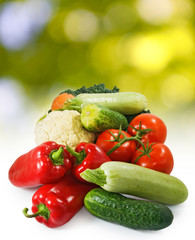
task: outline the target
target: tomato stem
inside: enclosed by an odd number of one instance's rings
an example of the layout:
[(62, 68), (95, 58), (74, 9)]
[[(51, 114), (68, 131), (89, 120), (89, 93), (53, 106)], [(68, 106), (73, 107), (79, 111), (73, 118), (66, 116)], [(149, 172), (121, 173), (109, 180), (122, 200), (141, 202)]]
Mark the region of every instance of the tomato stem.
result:
[[(156, 143), (153, 143), (149, 145), (149, 143), (147, 140), (146, 147), (145, 145), (143, 149), (144, 150), (138, 149), (142, 154), (139, 155), (134, 162), (136, 164), (139, 159), (140, 158), (145, 155), (149, 157), (150, 158), (151, 158), (150, 153), (153, 151), (152, 146)], [(143, 148), (144, 143), (142, 146)]]
[(114, 147), (110, 149), (107, 153), (108, 156), (117, 149), (124, 143), (128, 141), (137, 141), (143, 148), (145, 152), (146, 150), (146, 149), (144, 145), (141, 141), (139, 141), (141, 140), (136, 137), (127, 137), (124, 135), (123, 134), (124, 138), (119, 141)]
[[(139, 159), (146, 154), (144, 152), (138, 156), (134, 162), (135, 165)], [(141, 152), (142, 152), (142, 151), (141, 150)]]
[(115, 134), (113, 133), (112, 132), (108, 130), (108, 131), (112, 136), (114, 139), (112, 140), (107, 140), (105, 141), (116, 142), (120, 142), (122, 139), (120, 137), (122, 134), (124, 138), (125, 136), (125, 135), (122, 131), (122, 126), (120, 125), (118, 134), (116, 135), (118, 136), (113, 135)]
[[(114, 147), (110, 149), (107, 153), (108, 156), (117, 149), (124, 143), (128, 141), (136, 141), (143, 147), (143, 151), (144, 155), (149, 155), (149, 153), (150, 147), (145, 147), (145, 145), (141, 142), (142, 136), (154, 130), (150, 129), (141, 129), (141, 120), (139, 124), (139, 129), (137, 129), (130, 125), (129, 126), (135, 130), (136, 130), (137, 133), (136, 134), (134, 137), (126, 137), (124, 133), (122, 132), (122, 128), (120, 124), (119, 132), (117, 136), (117, 138), (110, 130), (109, 133), (113, 136), (114, 140), (106, 140), (109, 141), (114, 142), (118, 142)], [(123, 137), (121, 140), (120, 136), (123, 135)]]
[(139, 127), (138, 129), (130, 125), (128, 126), (130, 127), (136, 131), (136, 133), (135, 137), (140, 138), (138, 139), (142, 139), (142, 135), (143, 136), (152, 131), (154, 130), (152, 129), (148, 129), (150, 128), (145, 129), (141, 129), (141, 122), (140, 120)]

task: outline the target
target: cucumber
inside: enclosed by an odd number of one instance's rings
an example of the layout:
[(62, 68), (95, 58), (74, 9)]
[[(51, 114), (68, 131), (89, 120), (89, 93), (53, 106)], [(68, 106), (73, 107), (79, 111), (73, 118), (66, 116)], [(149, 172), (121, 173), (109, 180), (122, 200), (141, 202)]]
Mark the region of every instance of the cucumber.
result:
[(96, 188), (87, 193), (84, 199), (84, 204), (87, 210), (93, 215), (101, 219), (127, 227), (139, 230), (159, 230), (168, 227), (172, 223), (173, 219), (173, 215), (171, 210), (165, 205), (158, 203), (151, 202), (142, 200), (131, 199), (119, 194), (115, 193), (108, 192), (100, 188)]
[(118, 112), (111, 110), (108, 108), (100, 105), (94, 104), (88, 104), (82, 109), (81, 116), (81, 122), (84, 127), (89, 131), (94, 133), (101, 132), (108, 129), (119, 129), (121, 125), (122, 130), (127, 130), (128, 126), (128, 122), (125, 116)]
[(123, 114), (136, 114), (142, 112), (147, 106), (147, 100), (145, 96), (140, 93), (134, 92), (121, 92), (119, 93), (104, 93), (84, 94), (80, 94), (73, 98), (68, 99), (64, 104), (63, 109), (72, 110), (76, 110), (80, 112), (86, 104), (97, 104), (102, 105), (112, 110), (119, 112)]
[(113, 161), (104, 163), (98, 168), (93, 170), (87, 169), (79, 175), (85, 180), (94, 183), (100, 186), (107, 191), (126, 194), (132, 195), (143, 198), (170, 205), (178, 204), (184, 202), (188, 196), (188, 192), (187, 188), (183, 182), (177, 178), (168, 174), (160, 172), (140, 166), (130, 163)]

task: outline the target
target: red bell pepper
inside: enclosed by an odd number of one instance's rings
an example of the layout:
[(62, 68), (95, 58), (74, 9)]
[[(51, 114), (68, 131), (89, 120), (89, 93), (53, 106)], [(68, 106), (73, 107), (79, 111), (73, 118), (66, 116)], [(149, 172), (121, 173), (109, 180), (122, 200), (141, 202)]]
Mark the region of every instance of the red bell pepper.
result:
[(67, 171), (69, 171), (72, 166), (73, 162), (73, 158), (70, 154), (65, 148), (65, 146), (61, 145), (51, 141), (48, 141), (36, 147), (27, 153), (17, 158), (9, 170), (9, 179), (14, 186), (21, 187), (32, 187), (57, 181), (63, 177)]
[(66, 223), (83, 207), (84, 203), (84, 198), (87, 193), (92, 189), (93, 189), (95, 185), (80, 182), (68, 172), (62, 179), (56, 183), (52, 184), (47, 184), (40, 187), (34, 194), (32, 198), (32, 210), (33, 214), (28, 214), (28, 208), (23, 208), (23, 212), (26, 217), (31, 218), (35, 217), (37, 221), (44, 224), (48, 227), (53, 228), (61, 226)]
[(110, 161), (111, 161), (109, 157), (106, 154), (103, 149), (102, 149), (98, 146), (95, 144), (92, 143), (80, 142), (75, 149), (75, 151), (67, 145), (66, 144), (66, 149), (71, 155), (75, 157), (75, 162), (72, 168), (72, 172), (75, 177), (79, 180), (85, 182), (87, 182), (85, 180), (80, 177), (80, 173), (81, 173), (87, 169), (87, 168), (91, 169), (95, 169), (99, 167), (104, 163)]

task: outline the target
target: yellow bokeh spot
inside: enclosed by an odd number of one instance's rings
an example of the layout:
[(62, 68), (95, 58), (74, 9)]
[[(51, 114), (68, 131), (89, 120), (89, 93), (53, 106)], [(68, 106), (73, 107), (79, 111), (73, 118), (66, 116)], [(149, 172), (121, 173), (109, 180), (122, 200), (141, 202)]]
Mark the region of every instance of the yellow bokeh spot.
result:
[(171, 49), (173, 53), (176, 58), (188, 57), (193, 54), (194, 54), (194, 39), (193, 34), (190, 28), (186, 27), (180, 27), (178, 28), (177, 28), (169, 30), (166, 31), (165, 34), (167, 37), (167, 43)]
[(145, 35), (127, 36), (123, 37), (119, 42), (118, 47), (119, 51), (118, 52), (121, 58), (124, 63), (135, 67), (139, 70), (146, 71), (150, 73), (157, 73), (164, 69), (175, 59), (194, 57), (194, 51), (195, 47), (193, 34), (190, 28), (186, 27), (177, 27), (170, 29), (161, 31), (156, 33), (152, 33)]
[(99, 26), (98, 27), (99, 24), (98, 19), (94, 13), (83, 9), (80, 9), (72, 11), (66, 16), (64, 23), (64, 30), (66, 34), (69, 39), (75, 42), (85, 42), (89, 41), (94, 38), (97, 33)]
[(91, 52), (91, 58), (93, 66), (99, 71), (102, 72), (110, 70), (114, 70), (119, 69), (121, 65), (121, 61), (118, 55), (117, 50), (118, 38), (112, 37), (113, 38), (108, 38), (103, 40), (103, 41), (98, 42), (92, 49)]
[(125, 57), (124, 58), (127, 64), (132, 65), (142, 70), (152, 72), (156, 72), (160, 71), (166, 67), (172, 57), (172, 55), (164, 41), (164, 39), (159, 38), (158, 35), (152, 35), (150, 36), (138, 36), (133, 38), (128, 41), (125, 47), (124, 52)]
[(168, 21), (172, 15), (173, 13), (173, 2), (170, 0), (157, 0), (159, 1), (153, 0), (138, 0), (137, 3), (137, 7), (139, 15), (146, 21), (153, 24), (162, 24)]
[(194, 87), (192, 83), (189, 79), (184, 76), (175, 74), (176, 75), (172, 75), (163, 81), (161, 87), (161, 97), (163, 102), (168, 108), (172, 108), (179, 109), (191, 103), (194, 99)]

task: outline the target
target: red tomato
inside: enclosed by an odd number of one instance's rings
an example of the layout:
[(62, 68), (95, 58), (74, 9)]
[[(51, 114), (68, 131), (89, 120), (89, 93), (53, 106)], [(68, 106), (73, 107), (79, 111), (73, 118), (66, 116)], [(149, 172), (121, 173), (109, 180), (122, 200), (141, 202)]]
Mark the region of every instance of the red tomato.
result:
[(141, 124), (141, 130), (148, 129), (152, 129), (152, 131), (142, 136), (142, 137), (141, 141), (144, 143), (151, 142), (155, 142), (164, 143), (166, 139), (167, 133), (167, 129), (165, 123), (158, 117), (152, 114), (146, 113), (138, 115), (130, 122), (127, 132), (132, 136), (135, 136), (137, 133), (138, 132), (134, 129), (129, 126), (131, 126), (139, 130), (140, 126), (140, 122)]
[[(131, 162), (141, 166), (165, 173), (170, 174), (173, 168), (174, 163), (173, 156), (169, 148), (165, 145), (161, 143), (150, 143), (149, 146), (151, 148), (149, 151), (148, 155), (145, 155), (141, 156), (143, 153), (143, 148), (142, 146), (134, 152), (134, 153), (131, 159)], [(143, 145), (146, 146), (146, 144)]]
[[(110, 159), (114, 161), (116, 161), (129, 162), (131, 158), (132, 154), (136, 149), (136, 145), (134, 141), (128, 141), (122, 144), (122, 145), (109, 155)], [(120, 130), (116, 129), (110, 129), (103, 132), (99, 135), (97, 139), (96, 144), (102, 148), (106, 153), (120, 141), (111, 142), (110, 140), (114, 140), (114, 138), (112, 135), (112, 134), (117, 138), (118, 135)], [(123, 131), (121, 131), (127, 138), (132, 137), (127, 132)], [(120, 135), (120, 139), (123, 139), (124, 137), (121, 133)]]

